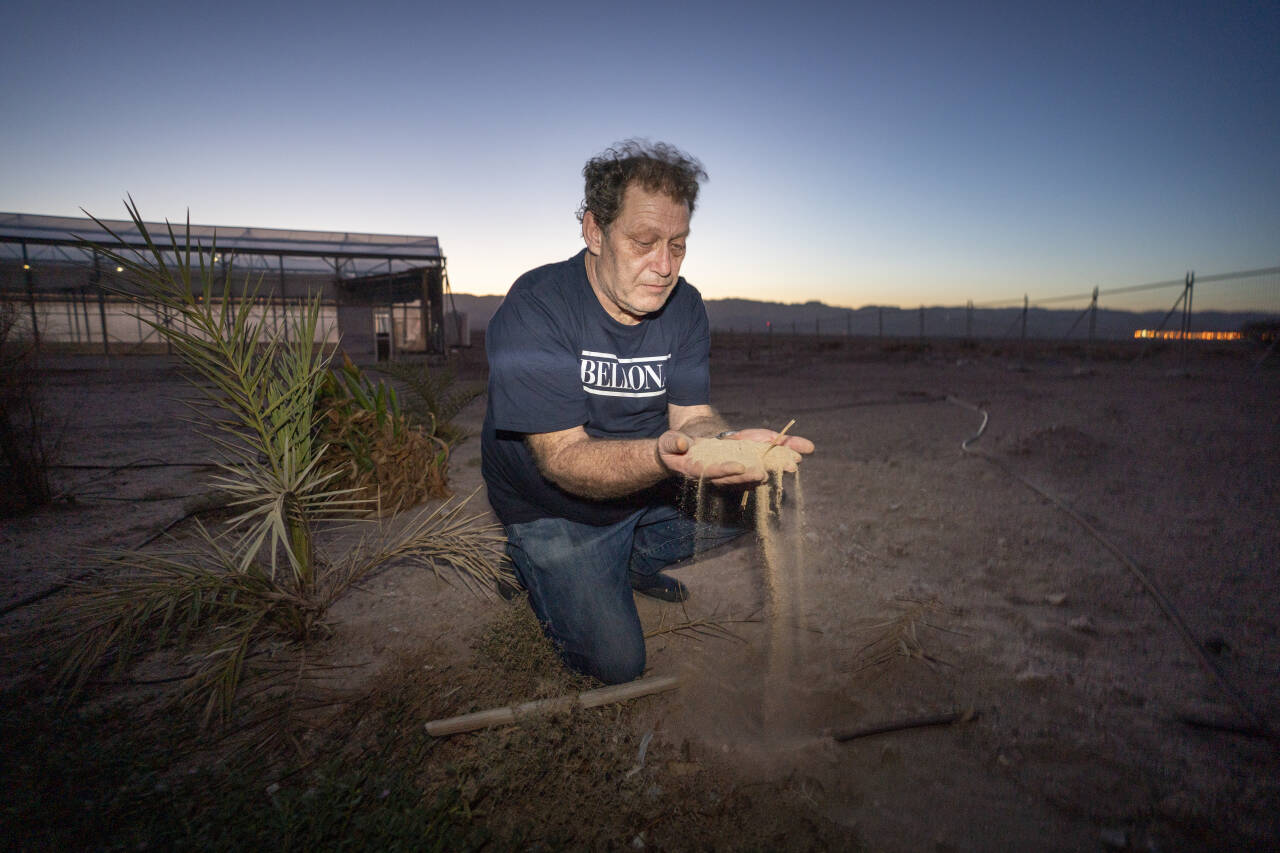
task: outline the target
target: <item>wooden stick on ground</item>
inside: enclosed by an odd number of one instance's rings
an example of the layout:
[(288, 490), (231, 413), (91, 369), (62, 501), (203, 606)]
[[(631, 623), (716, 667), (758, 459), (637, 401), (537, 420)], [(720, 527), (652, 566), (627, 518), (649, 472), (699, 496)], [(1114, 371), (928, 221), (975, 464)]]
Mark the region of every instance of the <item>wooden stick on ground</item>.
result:
[(855, 729), (834, 732), (830, 735), (835, 742), (843, 742), (865, 737), (908, 729), (946, 725), (958, 722), (968, 722), (978, 717), (978, 712), (972, 709), (967, 710), (932, 716), (913, 718)]
[(428, 734), (439, 737), (493, 726), (514, 724), (530, 717), (546, 715), (570, 710), (575, 707), (589, 708), (624, 701), (674, 689), (680, 685), (677, 676), (652, 676), (623, 684), (606, 687), (577, 694), (527, 702), (517, 705), (498, 708), (432, 721), (425, 724)]

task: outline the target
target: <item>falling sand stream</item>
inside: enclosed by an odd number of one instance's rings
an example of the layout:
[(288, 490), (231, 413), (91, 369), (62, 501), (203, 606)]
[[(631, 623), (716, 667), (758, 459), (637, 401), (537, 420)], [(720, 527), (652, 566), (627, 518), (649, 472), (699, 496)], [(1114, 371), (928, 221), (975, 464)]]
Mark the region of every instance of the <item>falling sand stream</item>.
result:
[[(744, 440), (701, 439), (690, 450), (690, 459), (705, 465), (736, 461), (748, 468), (765, 468), (769, 479), (752, 490), (751, 499), (754, 504), (755, 529), (765, 565), (767, 606), (770, 625), (769, 664), (769, 684), (765, 692), (765, 714), (774, 718), (796, 662), (796, 637), (803, 608), (803, 498), (797, 464), (801, 456), (788, 447)], [(700, 521), (714, 521), (723, 511), (723, 496), (710, 494), (700, 479), (697, 494), (697, 512)], [(787, 530), (782, 523), (781, 512), (784, 473), (794, 471), (794, 488), (791, 496), (795, 507), (793, 522)]]

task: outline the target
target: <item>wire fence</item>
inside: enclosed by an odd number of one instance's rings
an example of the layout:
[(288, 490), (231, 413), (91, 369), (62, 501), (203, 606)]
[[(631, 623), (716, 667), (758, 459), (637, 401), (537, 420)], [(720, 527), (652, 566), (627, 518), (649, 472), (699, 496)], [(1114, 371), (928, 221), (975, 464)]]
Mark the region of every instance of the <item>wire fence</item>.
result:
[[(813, 303), (746, 309), (720, 310), (710, 304), (712, 327), (718, 331), (765, 337), (834, 337), (1007, 339), (1096, 341), (1145, 338), (1226, 340), (1249, 335), (1246, 325), (1280, 320), (1280, 266), (1204, 276), (1189, 272), (1179, 279), (1032, 299), (1028, 296), (978, 303), (970, 301), (963, 307), (932, 307), (904, 308), (877, 306), (849, 310)], [(1167, 292), (1166, 308), (1151, 308), (1162, 303), (1157, 292)], [(761, 310), (773, 315), (761, 318)]]

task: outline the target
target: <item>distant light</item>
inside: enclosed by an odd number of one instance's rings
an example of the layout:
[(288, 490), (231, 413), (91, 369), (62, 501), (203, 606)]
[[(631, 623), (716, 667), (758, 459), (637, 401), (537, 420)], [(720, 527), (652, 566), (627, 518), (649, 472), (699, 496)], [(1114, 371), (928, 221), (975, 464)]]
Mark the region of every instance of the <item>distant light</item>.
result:
[(221, 259), (221, 255), (219, 254), (215, 254), (214, 257), (214, 261), (220, 261)]
[(26, 270), (30, 270), (31, 268), (29, 264), (25, 263), (23, 265), (23, 269)]
[(1134, 331), (1134, 338), (1138, 339), (1191, 340), (1243, 340), (1243, 334), (1238, 331), (1218, 331), (1188, 332), (1184, 334), (1181, 330), (1147, 330), (1143, 329)]
[(117, 266), (116, 268), (116, 272), (119, 273), (123, 272), (124, 270), (125, 269), (121, 266)]

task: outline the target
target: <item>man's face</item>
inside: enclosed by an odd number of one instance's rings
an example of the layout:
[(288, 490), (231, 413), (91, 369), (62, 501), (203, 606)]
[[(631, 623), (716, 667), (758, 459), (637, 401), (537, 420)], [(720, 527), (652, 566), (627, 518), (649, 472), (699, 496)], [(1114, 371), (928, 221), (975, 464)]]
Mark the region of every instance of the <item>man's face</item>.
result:
[(601, 229), (589, 211), (584, 218), (583, 231), (588, 248), (587, 267), (592, 287), (605, 310), (620, 322), (631, 325), (663, 307), (677, 282), (689, 232), (690, 216), (687, 205), (661, 192), (652, 192), (633, 184), (624, 191), (622, 210), (608, 229)]

